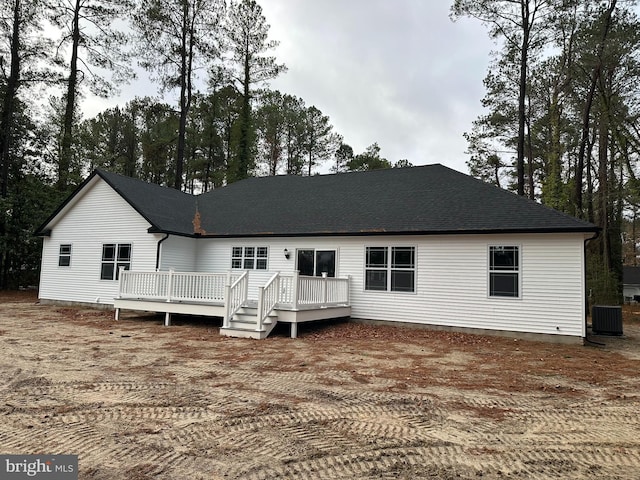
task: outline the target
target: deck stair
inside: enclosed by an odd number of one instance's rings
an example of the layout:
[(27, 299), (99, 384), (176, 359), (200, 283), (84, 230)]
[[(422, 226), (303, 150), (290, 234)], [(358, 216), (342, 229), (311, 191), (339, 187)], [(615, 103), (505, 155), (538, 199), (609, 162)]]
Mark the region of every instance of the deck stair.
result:
[(260, 330), (257, 329), (257, 307), (248, 303), (240, 308), (229, 321), (229, 325), (220, 329), (220, 334), (231, 337), (242, 338), (264, 339), (269, 335), (277, 323), (278, 316), (276, 311), (272, 311), (264, 321)]

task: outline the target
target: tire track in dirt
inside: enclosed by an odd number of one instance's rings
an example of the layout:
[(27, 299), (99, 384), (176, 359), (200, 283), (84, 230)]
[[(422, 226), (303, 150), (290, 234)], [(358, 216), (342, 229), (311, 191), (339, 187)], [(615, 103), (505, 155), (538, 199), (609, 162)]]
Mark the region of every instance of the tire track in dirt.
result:
[[(615, 458), (619, 469), (638, 469), (640, 465), (639, 443), (630, 426), (640, 425), (637, 415), (638, 402), (629, 402), (619, 406), (593, 406), (576, 403), (571, 408), (557, 409), (541, 408), (540, 401), (482, 397), (469, 397), (454, 399), (429, 399), (420, 395), (391, 392), (353, 392), (336, 389), (318, 390), (313, 384), (296, 393), (304, 399), (298, 408), (282, 412), (254, 414), (265, 391), (255, 395), (244, 392), (231, 398), (213, 386), (200, 396), (212, 402), (207, 406), (170, 406), (156, 405), (190, 393), (188, 386), (173, 383), (71, 382), (64, 384), (38, 385), (31, 394), (63, 397), (67, 396), (80, 403), (100, 393), (118, 393), (120, 403), (115, 406), (97, 408), (93, 405), (54, 415), (47, 423), (46, 434), (40, 430), (26, 440), (3, 432), (0, 438), (1, 445), (13, 451), (33, 451), (34, 442), (43, 448), (58, 452), (81, 452), (86, 460), (115, 456), (122, 462), (136, 464), (142, 457), (151, 466), (148, 474), (163, 475), (168, 467), (178, 469), (191, 457), (184, 452), (205, 450), (214, 445), (224, 446), (226, 451), (245, 459), (229, 471), (237, 478), (365, 478), (370, 475), (390, 473), (401, 466), (447, 469), (453, 465), (464, 466), (465, 474), (498, 474), (509, 464), (508, 473), (543, 479), (561, 474), (570, 479), (578, 466), (615, 475), (617, 470), (601, 469)], [(473, 419), (495, 409), (504, 413), (504, 419), (491, 432)], [(129, 422), (157, 426), (155, 439), (140, 440), (135, 429), (128, 428)], [(240, 396), (246, 405), (227, 410), (214, 400), (222, 398), (235, 403)], [(519, 454), (501, 452), (502, 444), (520, 444)], [(469, 417), (450, 417), (445, 405), (454, 402), (456, 411)], [(100, 447), (108, 436), (118, 436), (115, 444), (106, 451)], [(469, 452), (469, 444), (486, 448), (481, 458)], [(277, 392), (285, 381), (278, 379), (264, 383)], [(247, 458), (263, 459), (261, 465), (246, 466)], [(603, 443), (603, 437), (616, 438), (617, 448)], [(438, 428), (446, 423), (449, 434), (443, 434)], [(512, 420), (517, 420), (518, 428), (512, 431)], [(626, 451), (621, 452), (620, 441), (627, 445)], [(152, 427), (139, 431), (148, 436)], [(323, 400), (331, 400), (331, 407), (324, 406)]]
[(107, 408), (80, 410), (67, 414), (56, 415), (56, 420), (62, 424), (72, 424), (86, 422), (119, 422), (136, 421), (141, 419), (147, 421), (171, 421), (198, 420), (198, 421), (219, 419), (220, 415), (211, 410), (209, 407), (176, 407), (154, 406), (119, 406)]
[[(564, 388), (499, 391), (491, 378), (483, 389), (473, 375), (473, 355), (441, 356), (439, 344), (433, 360), (420, 357), (421, 366), (402, 357), (402, 347), (391, 356), (380, 354), (386, 343), (377, 340), (361, 341), (348, 351), (333, 342), (269, 342), (195, 341), (196, 329), (180, 340), (182, 330), (168, 331), (131, 323), (127, 332), (140, 328), (137, 340), (110, 341), (103, 324), (100, 330), (83, 323), (25, 321), (25, 330), (0, 308), (0, 326), (11, 336), (0, 364), (0, 448), (3, 453), (78, 453), (82, 480), (107, 480), (124, 478), (170, 480), (191, 478), (260, 479), (462, 479), (621, 479), (640, 479), (640, 400), (631, 393), (637, 380), (629, 376), (619, 378), (611, 386), (583, 383), (578, 393), (564, 386), (574, 385), (571, 376), (559, 375), (551, 380)], [(452, 375), (452, 384), (442, 386), (443, 368), (451, 364), (458, 370), (468, 369), (466, 376)], [(48, 328), (55, 328), (55, 338), (69, 339), (68, 349), (61, 353)], [(422, 352), (422, 345), (407, 334), (405, 344)], [(615, 389), (623, 384), (629, 396), (621, 396)], [(427, 379), (430, 374), (439, 376), (432, 385)], [(457, 343), (442, 348), (462, 349)], [(170, 336), (173, 347), (165, 344)]]

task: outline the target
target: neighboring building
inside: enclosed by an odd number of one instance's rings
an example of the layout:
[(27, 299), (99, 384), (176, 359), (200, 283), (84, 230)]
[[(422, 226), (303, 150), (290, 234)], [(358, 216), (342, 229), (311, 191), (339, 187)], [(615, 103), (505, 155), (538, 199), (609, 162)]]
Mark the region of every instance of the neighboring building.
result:
[(636, 302), (640, 301), (640, 266), (623, 266), (623, 294), (625, 302)]
[(557, 340), (585, 338), (585, 243), (599, 228), (440, 165), (417, 167), (307, 177), (287, 176), (251, 178), (196, 196), (99, 170), (93, 172), (36, 232), (44, 237), (39, 298), (43, 300), (105, 304), (128, 309), (132, 304), (116, 304), (122, 293), (117, 280), (119, 267), (138, 272), (234, 272), (226, 282), (235, 282), (241, 273), (248, 270), (248, 299), (257, 299), (257, 289), (276, 272), (291, 276), (296, 269), (303, 276), (348, 277), (347, 296), (351, 318), (420, 324), (449, 328), (554, 335)]

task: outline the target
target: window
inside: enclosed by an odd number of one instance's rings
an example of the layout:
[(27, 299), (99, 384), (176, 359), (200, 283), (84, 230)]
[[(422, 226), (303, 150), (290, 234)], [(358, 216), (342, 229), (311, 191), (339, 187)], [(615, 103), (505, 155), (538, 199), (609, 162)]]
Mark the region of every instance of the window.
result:
[(366, 247), (366, 254), (365, 285), (365, 290), (380, 291), (405, 292), (415, 292), (415, 247)]
[(494, 297), (519, 297), (519, 246), (489, 246), (489, 296)]
[(244, 269), (249, 270), (253, 269), (262, 270), (267, 270), (268, 247), (232, 247), (232, 269)]
[(118, 280), (120, 267), (122, 267), (126, 270), (130, 270), (131, 260), (131, 244), (103, 244), (102, 253), (101, 276), (101, 280)]
[(336, 271), (336, 250), (297, 249), (297, 269), (302, 276), (322, 276), (323, 273), (326, 273), (328, 277), (335, 277)]
[(59, 260), (58, 265), (62, 267), (69, 267), (71, 262), (71, 244), (61, 244), (59, 248)]

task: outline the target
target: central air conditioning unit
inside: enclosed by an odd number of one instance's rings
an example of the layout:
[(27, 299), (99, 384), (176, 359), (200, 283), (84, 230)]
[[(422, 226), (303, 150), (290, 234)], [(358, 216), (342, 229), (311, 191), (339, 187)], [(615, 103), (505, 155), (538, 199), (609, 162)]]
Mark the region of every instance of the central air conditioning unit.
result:
[(608, 306), (594, 305), (592, 308), (592, 330), (594, 334), (607, 335), (623, 335), (622, 316), (622, 306)]

